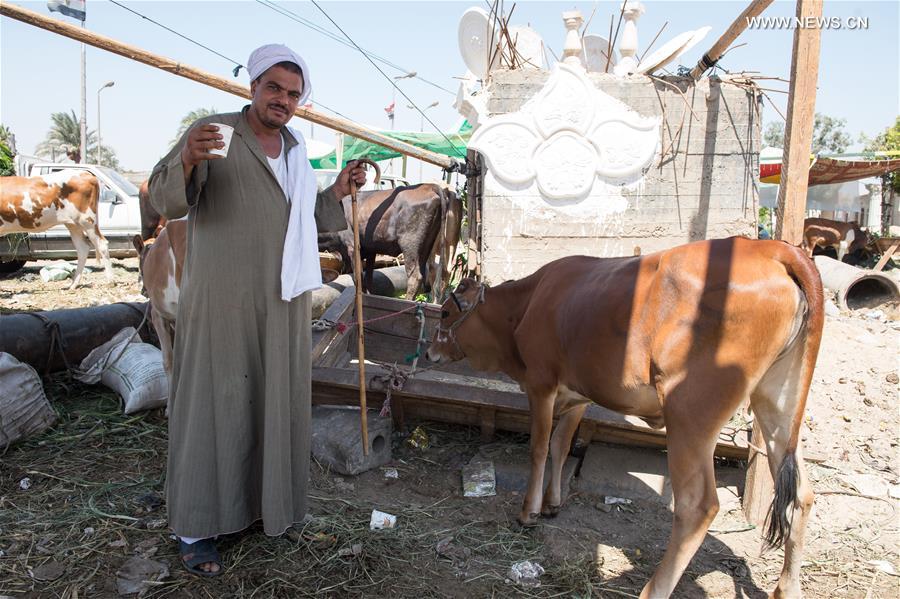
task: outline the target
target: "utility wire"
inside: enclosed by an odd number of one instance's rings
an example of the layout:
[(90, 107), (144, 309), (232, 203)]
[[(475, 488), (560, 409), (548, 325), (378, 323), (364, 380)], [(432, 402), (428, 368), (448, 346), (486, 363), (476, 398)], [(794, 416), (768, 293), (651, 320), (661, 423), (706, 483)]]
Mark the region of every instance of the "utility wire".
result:
[(112, 3), (170, 32), (200, 47), (205, 49), (230, 62), (236, 65), (234, 71), (236, 77), (238, 69), (245, 68), (241, 63), (222, 54), (200, 43), (195, 40), (172, 29), (114, 0), (108, 0)]
[[(411, 71), (400, 66), (387, 59), (367, 50), (364, 50), (342, 38), (327, 30), (315, 23), (301, 16), (282, 6), (276, 4), (271, 0), (255, 0), (260, 4), (309, 28), (345, 46), (359, 50), (369, 57), (373, 58), (378, 61), (405, 74), (409, 74)], [(456, 93), (436, 83), (416, 75), (415, 78), (423, 82), (449, 94), (455, 97)]]
[[(236, 65), (234, 71), (236, 77), (238, 69), (243, 68), (246, 70), (246, 67), (240, 63), (222, 54), (217, 51), (198, 42), (187, 36), (164, 25), (114, 0), (108, 0), (112, 3), (184, 39)], [(313, 104), (341, 117), (347, 120), (353, 120), (345, 115), (317, 101), (312, 101)]]
[(356, 43), (328, 14), (320, 5), (316, 0), (310, 0), (325, 16), (356, 48), (385, 78), (408, 102), (415, 107), (425, 121), (427, 121), (448, 143), (451, 147), (455, 147), (453, 143), (427, 115), (416, 104), (412, 99), (408, 97), (404, 91), (397, 86), (396, 82), (389, 77), (374, 61), (366, 52), (359, 47)]

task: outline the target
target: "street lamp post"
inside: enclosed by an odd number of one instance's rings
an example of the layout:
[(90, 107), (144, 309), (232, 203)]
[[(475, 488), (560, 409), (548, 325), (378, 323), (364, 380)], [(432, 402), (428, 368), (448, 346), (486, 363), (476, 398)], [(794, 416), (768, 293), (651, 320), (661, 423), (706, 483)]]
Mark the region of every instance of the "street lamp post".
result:
[[(420, 112), (420, 133), (424, 132), (424, 113), (429, 109), (435, 107), (439, 105), (439, 101), (434, 101), (426, 107)], [(423, 163), (420, 159), (419, 178), (419, 182), (422, 183), (423, 173)], [(407, 107), (409, 109), (415, 109), (416, 107), (408, 104)]]
[(97, 151), (97, 164), (102, 166), (102, 152), (101, 135), (100, 112), (100, 92), (107, 87), (111, 87), (116, 83), (113, 81), (109, 81), (99, 88), (97, 92), (97, 134), (98, 138)]

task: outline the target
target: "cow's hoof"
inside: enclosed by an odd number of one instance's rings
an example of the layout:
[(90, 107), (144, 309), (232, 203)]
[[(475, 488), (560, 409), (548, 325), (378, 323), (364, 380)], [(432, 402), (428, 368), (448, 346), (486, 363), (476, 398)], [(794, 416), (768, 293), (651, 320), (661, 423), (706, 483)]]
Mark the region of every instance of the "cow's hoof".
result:
[(521, 527), (526, 528), (532, 528), (538, 525), (539, 518), (540, 514), (532, 513), (527, 515), (521, 514), (517, 517), (517, 522)]
[(542, 508), (541, 515), (548, 518), (552, 518), (556, 517), (559, 513), (562, 505), (546, 505)]

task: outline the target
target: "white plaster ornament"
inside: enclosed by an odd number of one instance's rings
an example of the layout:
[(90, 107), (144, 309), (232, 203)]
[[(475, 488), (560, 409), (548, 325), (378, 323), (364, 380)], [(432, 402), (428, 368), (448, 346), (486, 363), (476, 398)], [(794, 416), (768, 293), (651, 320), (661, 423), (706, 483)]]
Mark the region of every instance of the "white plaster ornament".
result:
[(484, 119), (471, 138), (468, 146), (482, 153), (493, 175), (504, 185), (514, 188), (536, 183), (539, 192), (548, 200), (582, 200), (590, 195), (598, 176), (604, 184), (613, 185), (630, 184), (639, 181), (657, 153), (659, 144), (660, 119), (656, 117), (643, 117), (623, 103), (594, 87), (583, 68), (557, 63), (543, 89), (517, 112)]

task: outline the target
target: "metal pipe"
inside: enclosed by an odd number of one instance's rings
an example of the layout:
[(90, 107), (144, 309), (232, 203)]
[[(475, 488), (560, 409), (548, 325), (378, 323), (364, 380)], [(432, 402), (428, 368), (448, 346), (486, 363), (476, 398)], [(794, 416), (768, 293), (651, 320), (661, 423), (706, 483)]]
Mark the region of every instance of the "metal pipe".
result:
[(822, 255), (814, 256), (814, 261), (820, 273), (824, 287), (830, 289), (836, 293), (839, 307), (845, 310), (852, 310), (866, 308), (873, 308), (886, 302), (894, 300), (900, 300), (900, 288), (894, 280), (880, 272), (861, 269)]

